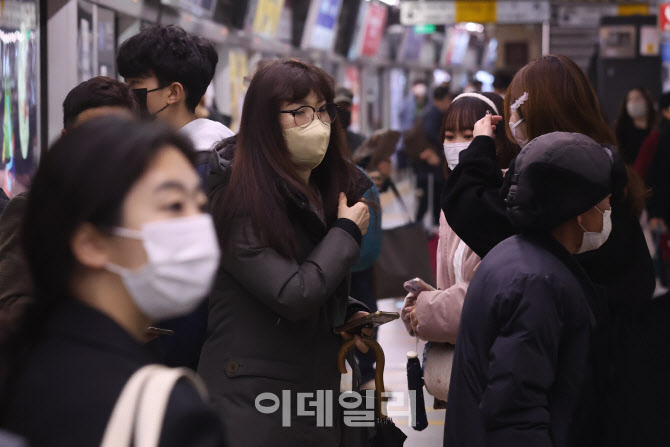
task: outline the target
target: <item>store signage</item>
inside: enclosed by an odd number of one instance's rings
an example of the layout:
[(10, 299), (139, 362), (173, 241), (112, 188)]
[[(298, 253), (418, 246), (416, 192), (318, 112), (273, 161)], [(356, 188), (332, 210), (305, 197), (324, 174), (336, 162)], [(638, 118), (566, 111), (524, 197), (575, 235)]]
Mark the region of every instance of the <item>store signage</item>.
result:
[(384, 31), (386, 24), (388, 10), (386, 6), (378, 3), (374, 3), (369, 6), (364, 24), (364, 37), (361, 51), (361, 55), (367, 57), (374, 57), (377, 53), (382, 41)]
[(253, 24), (253, 31), (260, 35), (271, 38), (275, 37), (280, 19), (281, 14), (284, 4), (284, 0), (259, 0)]
[(335, 30), (340, 10), (342, 4), (342, 0), (321, 0), (311, 4), (313, 5), (307, 23), (303, 39), (307, 39), (307, 42), (303, 42), (303, 47), (307, 47), (324, 50), (330, 50), (332, 46), (335, 35)]
[(670, 3), (665, 3), (660, 5), (659, 16), (659, 26), (662, 31), (670, 31)]

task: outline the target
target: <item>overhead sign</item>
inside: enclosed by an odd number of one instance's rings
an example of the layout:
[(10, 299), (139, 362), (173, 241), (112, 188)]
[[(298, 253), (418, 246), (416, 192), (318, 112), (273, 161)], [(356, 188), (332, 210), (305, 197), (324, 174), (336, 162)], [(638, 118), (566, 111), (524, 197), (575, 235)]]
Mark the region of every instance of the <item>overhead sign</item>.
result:
[(492, 23), (496, 22), (496, 1), (490, 1), (486, 0), (476, 1), (465, 0), (463, 1), (456, 1), (456, 22)]
[(452, 2), (435, 1), (409, 2), (405, 1), (400, 3), (401, 13), (401, 24), (408, 26), (434, 24), (451, 24), (456, 23), (456, 4)]
[(605, 16), (618, 16), (618, 10), (616, 5), (579, 5), (577, 6), (559, 6), (557, 15), (557, 19), (559, 26), (594, 27), (598, 27), (600, 23), (600, 19)]
[(460, 1), (424, 1), (416, 2), (408, 1), (400, 3), (402, 24), (408, 26), (439, 24), (451, 24), (464, 22), (514, 24), (522, 24), (541, 23), (549, 21), (551, 16), (551, 8), (549, 0), (536, 0), (506, 1), (482, 0), (477, 1), (467, 0)]
[(499, 24), (527, 24), (548, 22), (551, 17), (551, 10), (549, 1), (526, 1), (504, 2), (498, 2), (497, 7), (497, 18), (496, 22)]
[(662, 31), (670, 31), (670, 3), (665, 3), (660, 5), (659, 18), (659, 26)]
[(414, 26), (414, 32), (417, 34), (432, 34), (436, 32), (436, 25), (429, 24), (431, 25), (418, 25)]

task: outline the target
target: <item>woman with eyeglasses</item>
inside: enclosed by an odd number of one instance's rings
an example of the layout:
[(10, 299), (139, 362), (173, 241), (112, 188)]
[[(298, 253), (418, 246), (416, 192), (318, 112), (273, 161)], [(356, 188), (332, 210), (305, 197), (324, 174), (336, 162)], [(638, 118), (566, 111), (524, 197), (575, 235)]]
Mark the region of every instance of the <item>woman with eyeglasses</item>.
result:
[[(368, 314), (366, 306), (348, 297), (350, 271), (359, 258), (361, 240), (369, 225), (368, 205), (360, 199), (372, 183), (345, 158), (344, 132), (337, 118), (332, 78), (321, 69), (295, 59), (264, 61), (251, 79), (244, 103), (239, 134), (219, 144), (210, 162), (208, 193), (222, 248), (222, 264), (210, 297), (208, 331), (198, 370), (208, 386), (214, 404), (224, 424), (227, 440), (233, 445), (258, 446), (297, 446), (301, 445), (340, 446), (343, 414), (338, 402), (340, 377), (335, 360), (343, 338), (350, 339), (353, 334), (335, 334), (334, 329), (348, 321)], [(357, 347), (366, 352), (366, 346), (357, 338)], [(363, 329), (362, 336), (372, 336), (372, 329)]]

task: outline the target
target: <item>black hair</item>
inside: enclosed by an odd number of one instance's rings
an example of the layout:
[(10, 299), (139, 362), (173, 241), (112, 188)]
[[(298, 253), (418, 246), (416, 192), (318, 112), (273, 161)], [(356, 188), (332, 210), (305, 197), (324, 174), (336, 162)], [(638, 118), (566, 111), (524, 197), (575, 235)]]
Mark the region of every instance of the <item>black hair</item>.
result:
[(133, 113), (138, 113), (138, 105), (136, 99), (125, 84), (109, 77), (98, 76), (83, 82), (71, 90), (66, 97), (63, 103), (63, 125), (65, 129), (70, 130), (74, 125), (79, 114), (89, 109), (106, 106), (116, 106), (128, 108)]
[(448, 86), (444, 85), (439, 85), (441, 86), (436, 87), (434, 91), (433, 92), (433, 99), (437, 101), (439, 101), (450, 95), (450, 89)]
[(99, 117), (76, 127), (62, 137), (43, 155), (29, 194), (21, 231), (21, 238), (35, 292), (19, 321), (8, 334), (6, 330), (0, 338), (0, 403), (6, 403), (6, 393), (19, 372), (21, 363), (29, 349), (39, 340), (44, 323), (58, 305), (72, 298), (70, 279), (77, 265), (69, 243), (77, 228), (84, 223), (90, 223), (104, 231), (120, 224), (123, 203), (130, 189), (144, 174), (150, 164), (167, 145), (176, 147), (193, 165), (195, 157), (191, 143), (163, 125), (136, 122), (118, 117)]
[(119, 73), (124, 78), (156, 76), (161, 87), (167, 86), (173, 82), (178, 82), (183, 86), (186, 97), (186, 107), (193, 113), (213, 78), (218, 60), (218, 54), (210, 42), (202, 37), (190, 35), (180, 27), (172, 25), (166, 26), (155, 25), (147, 28), (124, 42), (119, 49), (117, 57), (117, 62)]
[(514, 75), (507, 71), (499, 70), (494, 73), (494, 81), (492, 85), (494, 89), (505, 90), (510, 86)]
[[(445, 132), (449, 131), (453, 132), (469, 130), (473, 130), (475, 123), (485, 116), (487, 111), (495, 113), (485, 101), (475, 97), (462, 97), (452, 103), (444, 116), (441, 131), (441, 138), (444, 139)], [(495, 132), (496, 156), (500, 169), (508, 168), (511, 161), (520, 151), (519, 147), (508, 139), (503, 126), (498, 125)], [(496, 94), (491, 92), (481, 93), (480, 94), (492, 101), (505, 122), (503, 98)]]
[[(103, 117), (78, 126), (57, 141), (43, 157), (33, 182), (23, 226), (23, 243), (38, 295), (61, 297), (69, 293), (69, 280), (75, 261), (69, 245), (69, 239), (78, 225), (87, 222), (102, 228), (119, 224), (122, 201), (132, 186), (142, 175), (150, 162), (162, 148), (168, 145), (176, 146), (192, 161), (192, 144), (161, 125), (139, 123), (115, 117)], [(44, 225), (45, 219), (49, 221), (50, 225)]]
[(670, 92), (665, 92), (660, 96), (659, 101), (659, 110), (661, 111), (667, 109), (670, 105)]

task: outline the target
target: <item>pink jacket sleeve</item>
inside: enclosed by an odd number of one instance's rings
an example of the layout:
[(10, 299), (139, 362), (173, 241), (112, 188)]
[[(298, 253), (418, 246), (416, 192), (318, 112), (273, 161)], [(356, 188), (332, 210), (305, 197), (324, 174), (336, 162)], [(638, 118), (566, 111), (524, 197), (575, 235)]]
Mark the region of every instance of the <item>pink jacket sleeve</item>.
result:
[(461, 314), (465, 296), (470, 282), (460, 282), (445, 290), (426, 292), (422, 292), (417, 299), (416, 310), (417, 318), (419, 323), (417, 329), (417, 335), (423, 340), (439, 342), (446, 342), (455, 344), (459, 327)]
[(468, 246), (462, 254), (462, 281), (456, 282), (457, 275), (454, 271), (454, 258), (458, 252), (458, 246), (462, 242), (448, 225), (442, 212), (440, 220), (440, 237), (437, 255), (437, 285), (441, 290), (420, 293), (416, 301), (416, 314), (418, 322), (417, 334), (421, 339), (429, 341), (455, 343), (457, 337), (464, 300), (472, 277), (480, 259)]

